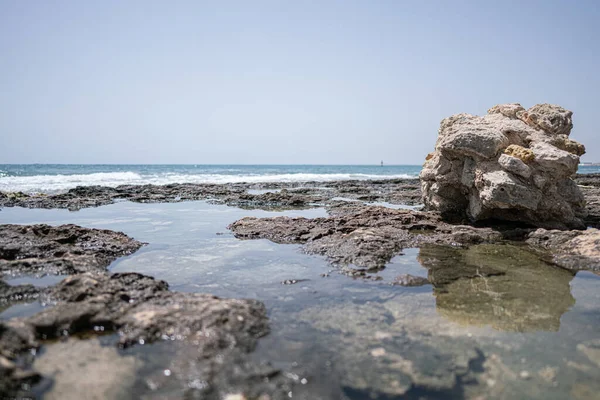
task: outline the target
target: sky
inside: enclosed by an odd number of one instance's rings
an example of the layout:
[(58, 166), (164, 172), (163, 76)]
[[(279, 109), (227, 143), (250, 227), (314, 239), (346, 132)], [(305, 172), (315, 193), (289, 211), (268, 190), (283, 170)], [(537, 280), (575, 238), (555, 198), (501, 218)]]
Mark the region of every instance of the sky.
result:
[(461, 111), (482, 116), (494, 104), (518, 102), (527, 108), (537, 103), (554, 103), (574, 111), (574, 128), (571, 137), (585, 144), (588, 152), (581, 161), (600, 162), (600, 138), (597, 118), (600, 107), (600, 12), (597, 1), (460, 1), (345, 0), (215, 1), (105, 0), (101, 1), (0, 0), (0, 163), (365, 164), (420, 164), (435, 145), (439, 121)]

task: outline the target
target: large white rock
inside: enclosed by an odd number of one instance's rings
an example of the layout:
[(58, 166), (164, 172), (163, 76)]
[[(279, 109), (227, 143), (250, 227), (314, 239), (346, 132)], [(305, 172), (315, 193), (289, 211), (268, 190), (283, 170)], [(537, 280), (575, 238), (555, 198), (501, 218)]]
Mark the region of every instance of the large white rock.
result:
[(584, 228), (585, 205), (582, 194), (572, 179), (577, 170), (579, 158), (585, 151), (584, 146), (568, 137), (572, 128), (572, 112), (556, 105), (540, 104), (526, 110), (518, 103), (493, 106), (485, 116), (458, 114), (445, 119), (441, 122), (435, 151), (428, 155), (420, 176), (422, 185), (424, 203), (427, 209), (440, 211), (446, 218), (476, 221), (492, 219), (515, 221), (546, 228)]

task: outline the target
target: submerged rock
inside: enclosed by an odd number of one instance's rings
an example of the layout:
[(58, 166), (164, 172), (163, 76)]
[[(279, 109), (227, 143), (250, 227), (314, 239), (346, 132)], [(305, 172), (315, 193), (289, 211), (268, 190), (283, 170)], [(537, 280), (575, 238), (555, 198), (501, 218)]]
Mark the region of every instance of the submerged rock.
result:
[(405, 286), (409, 287), (426, 285), (430, 283), (428, 279), (421, 277), (408, 274), (403, 274), (398, 276), (392, 281), (392, 285), (401, 286)]
[(483, 244), (464, 248), (454, 248), (443, 246), (427, 246), (420, 249), (418, 260), (428, 271), (429, 281), (433, 284), (437, 310), (440, 314), (460, 324), (472, 326), (490, 325), (496, 330), (521, 332), (544, 331), (559, 331), (561, 317), (575, 304), (570, 285), (574, 273), (549, 264), (540, 259), (539, 255), (524, 246)]
[(42, 356), (35, 360), (34, 368), (42, 374), (54, 378), (54, 383), (50, 391), (44, 394), (44, 398), (50, 400), (74, 400), (84, 398), (94, 400), (124, 398), (128, 395), (135, 381), (136, 361), (132, 356), (126, 357), (121, 356), (116, 348), (102, 345), (97, 338), (82, 340), (73, 338), (63, 342), (54, 343), (46, 347)]
[(445, 218), (459, 220), (466, 218), (472, 221), (491, 220), (505, 220), (525, 223), (540, 227), (564, 229), (585, 227), (584, 220), (586, 214), (584, 197), (572, 178), (576, 175), (580, 155), (585, 152), (584, 146), (568, 138), (572, 127), (571, 112), (558, 106), (546, 104), (537, 105), (526, 111), (520, 104), (506, 104), (493, 107), (482, 117), (465, 114), (458, 114), (445, 119), (441, 123), (435, 151), (428, 156), (420, 176), (422, 183), (423, 201), (427, 209), (440, 211)]

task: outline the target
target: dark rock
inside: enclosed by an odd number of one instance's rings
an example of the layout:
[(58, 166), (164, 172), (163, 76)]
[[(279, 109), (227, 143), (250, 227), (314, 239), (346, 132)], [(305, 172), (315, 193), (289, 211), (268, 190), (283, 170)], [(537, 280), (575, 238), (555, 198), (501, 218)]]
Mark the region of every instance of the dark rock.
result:
[(224, 203), (230, 206), (236, 206), (242, 208), (282, 209), (306, 208), (311, 207), (314, 203), (325, 200), (321, 197), (320, 197), (298, 193), (291, 193), (284, 189), (279, 192), (269, 192), (261, 194), (243, 194), (224, 199)]
[(307, 253), (325, 255), (333, 264), (346, 265), (353, 265), (359, 268), (344, 269), (345, 273), (364, 275), (360, 268), (375, 271), (384, 267), (394, 255), (398, 255), (403, 248), (418, 247), (426, 243), (462, 245), (499, 242), (503, 240), (503, 234), (492, 229), (450, 225), (442, 222), (439, 214), (406, 210), (401, 210), (350, 203), (336, 203), (329, 209), (331, 216), (326, 218), (292, 218), (288, 217), (260, 218), (247, 217), (235, 222), (228, 227), (236, 237), (243, 239), (265, 238), (278, 243), (304, 243), (304, 249)]
[(37, 275), (54, 274), (68, 274), (92, 271), (103, 271), (113, 261), (118, 257), (132, 253), (144, 245), (122, 233), (105, 230), (83, 228), (75, 225), (63, 225), (55, 227), (47, 225), (0, 225), (0, 274), (7, 275), (33, 274)]
[[(0, 193), (0, 207), (53, 208), (62, 208), (74, 211), (84, 208), (100, 206), (123, 200), (144, 203), (160, 203), (202, 200), (207, 200), (245, 208), (278, 209), (292, 209), (312, 207), (337, 197), (343, 197), (368, 201), (385, 201), (396, 204), (409, 204), (414, 205), (420, 203), (420, 188), (418, 179), (395, 179), (374, 181), (361, 180), (329, 182), (294, 182), (260, 183), (200, 184), (140, 185), (123, 185), (115, 188), (96, 186), (77, 187), (65, 193), (51, 194), (38, 194)], [(249, 194), (248, 190), (257, 190), (271, 189), (282, 190), (278, 193), (272, 192), (260, 194)]]
[(87, 332), (103, 331), (118, 331), (120, 346), (149, 343), (159, 340), (176, 340), (194, 344), (198, 359), (203, 361), (208, 380), (225, 366), (214, 362), (215, 358), (248, 353), (253, 349), (257, 339), (269, 332), (265, 307), (262, 303), (252, 300), (223, 299), (203, 294), (170, 292), (166, 283), (140, 274), (128, 273), (110, 275), (104, 274), (85, 273), (66, 278), (47, 292), (45, 300), (56, 304), (31, 317), (15, 319), (0, 323), (0, 356), (12, 361), (21, 353), (40, 346), (44, 340)]
[(42, 290), (30, 284), (11, 286), (0, 280), (0, 309), (3, 304), (10, 303), (32, 300), (38, 298)]
[(430, 283), (428, 279), (421, 277), (408, 274), (403, 274), (398, 276), (392, 281), (392, 285), (399, 286), (404, 286), (408, 287), (421, 286), (426, 285)]

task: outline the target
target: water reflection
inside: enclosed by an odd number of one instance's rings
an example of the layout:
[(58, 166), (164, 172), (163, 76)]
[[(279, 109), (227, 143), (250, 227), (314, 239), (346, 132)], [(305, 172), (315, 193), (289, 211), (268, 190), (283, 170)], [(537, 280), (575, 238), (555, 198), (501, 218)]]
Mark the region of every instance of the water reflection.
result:
[(572, 272), (551, 266), (525, 248), (511, 245), (478, 245), (465, 249), (446, 247), (425, 247), (420, 250), (418, 260), (428, 271), (428, 278), (433, 285), (437, 311), (442, 315), (459, 324), (479, 326), (489, 325), (498, 330), (518, 332), (547, 331), (559, 331), (561, 316), (575, 304), (575, 300), (571, 293), (570, 283), (574, 276)]

